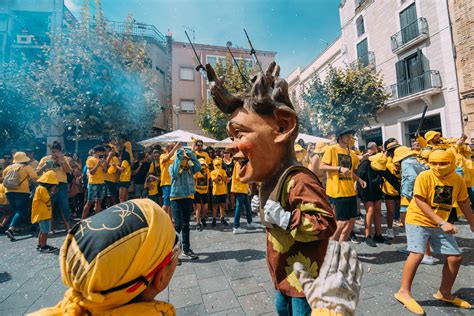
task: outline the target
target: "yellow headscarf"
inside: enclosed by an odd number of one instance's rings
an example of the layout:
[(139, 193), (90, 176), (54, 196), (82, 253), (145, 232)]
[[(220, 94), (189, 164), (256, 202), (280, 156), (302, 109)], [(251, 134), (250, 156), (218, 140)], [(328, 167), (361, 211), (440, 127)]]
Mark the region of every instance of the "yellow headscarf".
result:
[(369, 157), (369, 158), (372, 170), (373, 169), (379, 171), (385, 171), (387, 167), (387, 157), (382, 153), (378, 153), (376, 154)]
[[(456, 167), (455, 162), (455, 156), (450, 152), (442, 150), (435, 150), (429, 155), (429, 159), (430, 169), (435, 175), (439, 177), (445, 177), (449, 175), (454, 172)], [(444, 166), (436, 166), (432, 164), (434, 162), (443, 162), (448, 164)]]
[(147, 288), (143, 281), (132, 282), (129, 286), (106, 293), (107, 291), (142, 277), (146, 278), (149, 283), (153, 279), (153, 270), (168, 257), (172, 251), (176, 237), (170, 217), (155, 203), (148, 199), (135, 199), (111, 207), (87, 219), (83, 220), (69, 232), (60, 252), (60, 264), (62, 280), (65, 285), (69, 287), (62, 300), (54, 307), (43, 309), (31, 315), (83, 315), (87, 313), (94, 314), (119, 315), (130, 314), (138, 310), (144, 315), (163, 313), (159, 315), (175, 315), (175, 311), (172, 305), (161, 302), (139, 303), (127, 304)]

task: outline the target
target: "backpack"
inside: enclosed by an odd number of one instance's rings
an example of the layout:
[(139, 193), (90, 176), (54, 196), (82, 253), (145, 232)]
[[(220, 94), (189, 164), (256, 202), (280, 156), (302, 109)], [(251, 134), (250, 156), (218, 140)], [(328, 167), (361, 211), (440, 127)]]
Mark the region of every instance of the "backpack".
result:
[(20, 170), (24, 167), (21, 165), (14, 165), (10, 167), (5, 176), (3, 179), (3, 185), (8, 189), (16, 189), (25, 181), (27, 177), (26, 177), (22, 180), (20, 180)]

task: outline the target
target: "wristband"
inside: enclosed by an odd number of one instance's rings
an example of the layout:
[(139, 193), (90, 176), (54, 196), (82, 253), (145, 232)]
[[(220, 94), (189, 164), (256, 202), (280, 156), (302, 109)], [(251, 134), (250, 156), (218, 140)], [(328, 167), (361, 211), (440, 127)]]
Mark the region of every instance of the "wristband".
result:
[(338, 169), (339, 174), (341, 172), (341, 168), (343, 167), (339, 166)]

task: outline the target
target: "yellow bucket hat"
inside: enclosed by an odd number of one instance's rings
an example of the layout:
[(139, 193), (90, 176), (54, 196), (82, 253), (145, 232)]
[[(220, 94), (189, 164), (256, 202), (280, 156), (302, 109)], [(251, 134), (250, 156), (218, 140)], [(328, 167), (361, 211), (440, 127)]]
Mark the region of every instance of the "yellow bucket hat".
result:
[(55, 171), (49, 170), (41, 175), (38, 179), (37, 182), (42, 183), (55, 185), (59, 184)]
[(429, 157), (432, 151), (431, 149), (427, 149), (425, 148), (421, 151), (420, 155), (422, 159), (427, 160), (428, 160)]
[(30, 158), (27, 157), (26, 153), (22, 152), (16, 152), (14, 155), (13, 159), (13, 163), (25, 163), (30, 161)]
[(370, 160), (372, 169), (379, 171), (383, 171), (386, 170), (387, 161), (387, 157), (382, 153), (377, 153), (377, 154), (370, 156), (369, 159)]
[(321, 141), (319, 141), (318, 143), (317, 141), (314, 152), (317, 154), (321, 154), (324, 153), (327, 147), (327, 144), (325, 142)]
[(135, 199), (111, 207), (97, 214), (78, 223), (68, 234), (60, 252), (60, 265), (62, 281), (69, 288), (65, 293), (63, 299), (54, 307), (44, 309), (37, 312), (32, 315), (99, 315), (131, 315), (139, 311), (144, 315), (155, 314), (174, 315), (174, 308), (170, 305), (162, 302), (146, 303), (129, 303), (147, 288), (148, 282), (152, 281), (157, 271), (170, 262), (173, 254), (173, 249), (177, 236), (170, 218), (157, 204), (148, 199)]
[(434, 137), (439, 136), (441, 136), (441, 133), (439, 132), (433, 131), (429, 131), (425, 133), (424, 137), (426, 141), (427, 142), (431, 141)]
[(294, 151), (297, 152), (303, 151), (305, 149), (299, 144), (295, 144), (294, 147)]
[(394, 152), (393, 163), (395, 163), (399, 162), (404, 159), (410, 156), (414, 156), (418, 154), (417, 153), (411, 150), (409, 147), (405, 146), (398, 146), (400, 147), (396, 148)]

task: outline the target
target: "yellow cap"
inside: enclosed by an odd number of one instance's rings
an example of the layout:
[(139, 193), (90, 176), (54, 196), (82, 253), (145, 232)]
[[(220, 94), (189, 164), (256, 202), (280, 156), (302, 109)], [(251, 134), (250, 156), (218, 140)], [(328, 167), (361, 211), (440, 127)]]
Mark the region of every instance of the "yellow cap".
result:
[(297, 144), (295, 144), (294, 147), (295, 152), (303, 151), (304, 149), (301, 145)]
[(377, 153), (377, 154), (370, 156), (369, 159), (370, 160), (372, 169), (380, 171), (382, 171), (386, 170), (387, 158), (383, 153)]
[(429, 131), (425, 133), (424, 137), (426, 141), (427, 142), (431, 141), (434, 137), (439, 136), (441, 136), (441, 133), (439, 132), (433, 131)]
[(412, 151), (409, 147), (405, 146), (400, 146), (394, 150), (394, 156), (392, 161), (395, 163), (399, 162), (407, 157), (416, 155), (416, 152)]
[(16, 152), (14, 155), (13, 159), (13, 163), (25, 163), (31, 160), (27, 157), (26, 153), (22, 152)]
[(327, 147), (327, 144), (325, 142), (321, 141), (319, 141), (318, 143), (317, 141), (314, 152), (318, 154), (320, 154), (324, 153)]
[(59, 184), (57, 177), (54, 171), (50, 170), (42, 174), (37, 181), (37, 182), (42, 183), (55, 185)]

